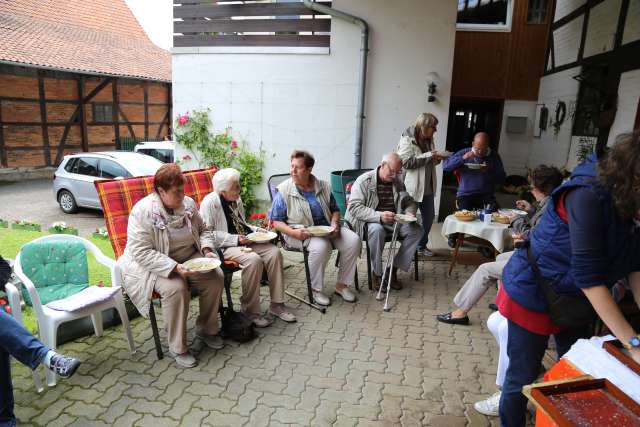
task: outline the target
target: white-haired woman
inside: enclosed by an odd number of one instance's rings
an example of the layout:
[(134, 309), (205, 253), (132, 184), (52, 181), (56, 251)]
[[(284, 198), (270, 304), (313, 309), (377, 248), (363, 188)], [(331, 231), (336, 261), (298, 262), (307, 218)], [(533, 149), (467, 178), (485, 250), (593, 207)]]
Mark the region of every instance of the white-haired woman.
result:
[(437, 183), (435, 167), (444, 158), (435, 149), (435, 144), (433, 140), (434, 134), (437, 130), (438, 120), (432, 113), (421, 113), (417, 118), (414, 125), (404, 131), (398, 144), (397, 151), (402, 160), (403, 167), (406, 171), (404, 183), (408, 193), (419, 205), (423, 230), (424, 233), (417, 250), (425, 256), (433, 256), (432, 252), (427, 248), (428, 236), (435, 216), (434, 203), (434, 196), (436, 192)]
[[(269, 312), (286, 322), (295, 322), (296, 318), (284, 305), (283, 259), (280, 250), (273, 243), (254, 243), (246, 238), (246, 234), (256, 231), (256, 227), (247, 224), (244, 209), (240, 195), (240, 173), (236, 169), (226, 168), (215, 172), (213, 179), (214, 191), (204, 198), (200, 207), (200, 213), (208, 228), (214, 232), (216, 246), (222, 247), (224, 258), (239, 262), (242, 273), (242, 285), (241, 310), (258, 327), (267, 327), (273, 322), (271, 318), (263, 315), (260, 310), (260, 284), (263, 273), (266, 270), (269, 281), (271, 303)], [(252, 250), (245, 250), (248, 245)]]

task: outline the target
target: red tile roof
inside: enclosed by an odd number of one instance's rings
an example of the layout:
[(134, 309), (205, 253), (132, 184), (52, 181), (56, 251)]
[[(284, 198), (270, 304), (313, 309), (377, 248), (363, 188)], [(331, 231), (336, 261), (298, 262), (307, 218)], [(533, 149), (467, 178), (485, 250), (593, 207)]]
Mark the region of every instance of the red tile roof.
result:
[(64, 70), (167, 81), (171, 81), (171, 58), (170, 53), (154, 45), (147, 36), (123, 0), (0, 0), (0, 61), (26, 64)]

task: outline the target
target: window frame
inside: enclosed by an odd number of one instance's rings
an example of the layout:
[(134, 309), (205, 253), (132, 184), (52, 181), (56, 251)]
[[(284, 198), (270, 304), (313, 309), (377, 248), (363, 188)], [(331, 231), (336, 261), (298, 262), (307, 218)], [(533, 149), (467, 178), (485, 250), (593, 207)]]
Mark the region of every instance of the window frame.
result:
[(506, 24), (482, 24), (460, 23), (456, 23), (456, 31), (471, 31), (494, 32), (511, 32), (512, 26), (513, 16), (514, 0), (507, 0), (507, 9)]
[[(75, 174), (87, 177), (91, 177), (98, 178), (100, 177), (100, 173), (99, 164), (100, 159), (96, 157), (88, 157), (80, 156), (82, 157), (78, 157), (78, 162), (77, 160), (76, 164), (73, 169)], [(96, 162), (95, 167), (96, 171), (96, 175), (90, 175), (82, 173), (81, 173), (79, 168), (80, 166), (80, 162), (83, 161), (87, 163), (86, 159), (94, 159)]]
[[(126, 178), (132, 176), (126, 168), (121, 164), (114, 160), (108, 159), (100, 159), (98, 165), (99, 176), (100, 178), (109, 179), (115, 179), (118, 177)], [(117, 165), (124, 173), (124, 174), (111, 177), (106, 177), (103, 175), (103, 171), (102, 166), (103, 162), (111, 162)]]
[[(92, 121), (95, 123), (113, 123), (113, 103), (92, 103), (92, 116), (93, 114)], [(111, 113), (107, 119), (103, 109), (108, 107)], [(97, 111), (100, 109), (101, 111), (98, 115)]]

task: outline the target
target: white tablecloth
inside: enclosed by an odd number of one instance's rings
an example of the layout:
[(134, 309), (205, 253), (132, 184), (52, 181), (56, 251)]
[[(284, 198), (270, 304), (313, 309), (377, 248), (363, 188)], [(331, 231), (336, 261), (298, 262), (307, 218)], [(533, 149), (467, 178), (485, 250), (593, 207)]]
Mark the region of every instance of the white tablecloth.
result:
[(453, 214), (447, 216), (442, 227), (442, 235), (446, 238), (449, 234), (456, 233), (462, 233), (474, 236), (488, 241), (501, 253), (512, 248), (513, 242), (508, 225), (494, 222), (490, 224), (485, 224), (481, 221), (477, 219), (473, 221), (460, 221)]

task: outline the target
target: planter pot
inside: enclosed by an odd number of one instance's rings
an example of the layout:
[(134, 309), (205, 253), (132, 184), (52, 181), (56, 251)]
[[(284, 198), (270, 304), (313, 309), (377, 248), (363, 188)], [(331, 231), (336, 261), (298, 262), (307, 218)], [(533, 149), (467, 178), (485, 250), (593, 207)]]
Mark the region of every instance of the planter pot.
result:
[(27, 225), (12, 223), (11, 226), (12, 229), (21, 230), (33, 231), (37, 231), (40, 232), (42, 227), (38, 224), (25, 224)]
[(50, 234), (62, 234), (73, 235), (77, 236), (78, 234), (78, 230), (74, 228), (67, 228), (63, 230), (56, 230), (56, 229), (52, 227), (48, 229), (48, 230)]
[(0, 228), (8, 228), (8, 221), (2, 220), (0, 220)]

